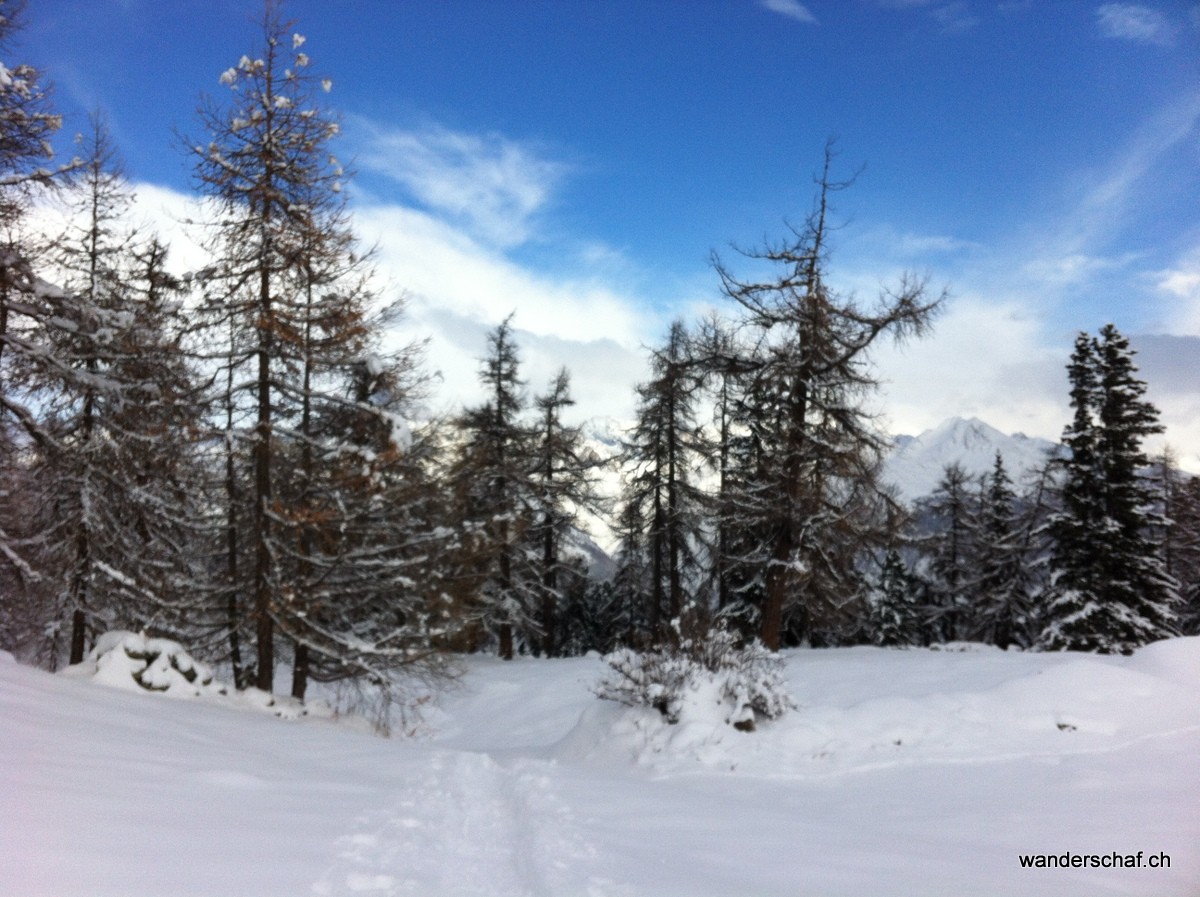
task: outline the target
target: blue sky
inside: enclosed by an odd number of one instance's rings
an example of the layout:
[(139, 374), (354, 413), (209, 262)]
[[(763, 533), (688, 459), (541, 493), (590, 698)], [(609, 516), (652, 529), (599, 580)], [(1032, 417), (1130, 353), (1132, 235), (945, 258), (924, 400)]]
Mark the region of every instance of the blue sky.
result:
[[(358, 168), (352, 201), (363, 238), (376, 243), (389, 288), (410, 294), (409, 334), (432, 337), (430, 360), (445, 375), (445, 402), (470, 393), (485, 330), (515, 309), (532, 391), (540, 390), (559, 363), (573, 368), (580, 415), (627, 415), (643, 352), (674, 316), (693, 317), (720, 303), (708, 257), (715, 248), (736, 268), (735, 244), (751, 247), (805, 216), (827, 138), (838, 138), (840, 175), (863, 169), (853, 189), (839, 195), (831, 279), (867, 300), (908, 269), (951, 295), (932, 339), (878, 355), (885, 413), (896, 432), (917, 432), (952, 414), (979, 416), (1001, 428), (1056, 438), (1067, 418), (1065, 365), (1074, 334), (1112, 321), (1133, 339), (1175, 449), (1189, 466), (1200, 466), (1200, 5), (1184, 0), (1134, 3), (997, 0), (493, 0), (422, 2), (295, 0), (287, 5), (316, 70), (334, 79), (331, 101), (344, 117), (343, 155)], [(169, 223), (191, 185), (176, 134), (194, 134), (199, 94), (220, 95), (219, 73), (256, 46), (256, 0), (37, 0), (13, 54), (47, 69), (71, 131), (89, 108), (105, 110), (147, 215)]]

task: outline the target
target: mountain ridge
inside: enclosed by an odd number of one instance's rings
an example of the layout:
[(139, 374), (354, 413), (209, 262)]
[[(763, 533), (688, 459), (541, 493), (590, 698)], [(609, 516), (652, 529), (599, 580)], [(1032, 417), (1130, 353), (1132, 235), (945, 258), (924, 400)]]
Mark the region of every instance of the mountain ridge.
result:
[(977, 418), (952, 417), (916, 436), (904, 435), (895, 437), (893, 451), (885, 461), (883, 480), (896, 488), (901, 498), (910, 502), (931, 494), (936, 488), (946, 466), (956, 462), (971, 476), (979, 476), (992, 470), (996, 453), (1001, 454), (1007, 471), (1014, 483), (1018, 483), (1026, 474), (1042, 465), (1049, 454), (1059, 452), (1062, 446), (1048, 440), (1027, 436), (1023, 433), (1007, 434)]

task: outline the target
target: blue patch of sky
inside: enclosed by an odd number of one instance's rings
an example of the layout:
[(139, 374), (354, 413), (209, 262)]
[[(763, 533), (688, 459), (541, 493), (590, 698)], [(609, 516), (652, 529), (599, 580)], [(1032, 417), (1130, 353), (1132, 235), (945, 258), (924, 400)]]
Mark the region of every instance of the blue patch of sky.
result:
[[(1089, 206), (1099, 184), (1115, 182), (1157, 116), (1185, 115), (1200, 86), (1200, 32), (1191, 3), (973, 2), (842, 0), (798, 4), (814, 21), (772, 10), (760, 2), (466, 0), (332, 4), (321, 0), (297, 0), (285, 6), (307, 36), (316, 68), (334, 76), (333, 100), (347, 115), (349, 148), (370, 132), (355, 121), (412, 132), (431, 128), (507, 141), (561, 167), (545, 198), (502, 252), (518, 263), (556, 273), (612, 252), (651, 300), (670, 304), (669, 290), (700, 291), (710, 249), (777, 235), (783, 218), (803, 219), (826, 138), (839, 137), (844, 172), (867, 165), (856, 189), (839, 197), (848, 246), (879, 251), (879, 234), (894, 234), (897, 258), (906, 244), (935, 275), (972, 276), (964, 261), (948, 262), (953, 249), (1005, 255), (1058, 240), (1081, 255), (1134, 258), (1137, 277), (1083, 278), (1076, 286), (1093, 291), (1100, 315), (1148, 271), (1165, 268), (1199, 237), (1196, 120), (1183, 124), (1180, 138), (1153, 149), (1123, 201)], [(68, 113), (105, 108), (134, 177), (186, 190), (189, 166), (174, 134), (197, 135), (194, 112), (199, 93), (219, 94), (218, 73), (255, 45), (258, 3), (248, 0), (44, 0), (29, 7), (22, 47), (59, 82), (61, 104)], [(421, 204), (410, 188), (364, 165), (359, 189), (378, 198)], [(1072, 213), (1093, 216), (1072, 246)]]

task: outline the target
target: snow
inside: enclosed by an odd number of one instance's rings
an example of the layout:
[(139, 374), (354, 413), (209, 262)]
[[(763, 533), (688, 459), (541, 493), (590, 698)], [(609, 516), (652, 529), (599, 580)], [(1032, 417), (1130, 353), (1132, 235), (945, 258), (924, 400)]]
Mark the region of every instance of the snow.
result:
[[(321, 717), (283, 721), (208, 697), (170, 700), (142, 689), (104, 688), (77, 675), (52, 675), (0, 660), (0, 897), (283, 895), (562, 895), (566, 897), (679, 897), (999, 894), (1182, 897), (1200, 892), (1200, 638), (1156, 642), (1129, 657), (1006, 652), (967, 644), (943, 651), (860, 648), (786, 652), (786, 678), (798, 708), (745, 734), (697, 711), (681, 726), (666, 726), (655, 712), (599, 700), (590, 692), (607, 667), (598, 656), (566, 660), (467, 658), (464, 679), (427, 713), (422, 739), (378, 738)], [(1022, 869), (1018, 854), (1129, 854), (1170, 855), (1171, 868)]]

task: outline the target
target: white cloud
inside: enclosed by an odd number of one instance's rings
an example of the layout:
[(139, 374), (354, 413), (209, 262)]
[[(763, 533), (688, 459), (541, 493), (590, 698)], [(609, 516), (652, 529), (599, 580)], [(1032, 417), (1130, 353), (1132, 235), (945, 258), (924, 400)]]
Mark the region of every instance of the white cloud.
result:
[(534, 146), (496, 134), (481, 135), (457, 132), (435, 125), (413, 130), (379, 128), (365, 122), (359, 123), (368, 136), (358, 160), (361, 167), (399, 183), (414, 202), (468, 230), (473, 236), (497, 247), (512, 247), (524, 243), (534, 234), (537, 217), (570, 167), (560, 161), (547, 158)]
[(1164, 297), (1166, 307), (1164, 316), (1167, 328), (1172, 334), (1200, 336), (1200, 244), (1181, 257), (1172, 268), (1157, 273), (1155, 280), (1157, 288)]
[(976, 416), (1005, 431), (1058, 439), (1065, 419), (1066, 391), (1063, 369), (1066, 360), (1057, 347), (1045, 345), (1042, 334), (1044, 322), (1029, 309), (1017, 302), (999, 303), (979, 295), (951, 300), (929, 337), (899, 346), (884, 346), (874, 355), (878, 371), (884, 382), (883, 401), (891, 432), (917, 434), (953, 416)]
[(762, 6), (767, 9), (793, 19), (800, 22), (811, 24), (817, 24), (817, 18), (798, 0), (762, 0)]
[(378, 263), (396, 290), (408, 295), (408, 315), (401, 325), (408, 338), (430, 336), (430, 364), (441, 372), (445, 384), (440, 399), (451, 406), (476, 400), (478, 359), (486, 351), (485, 334), (511, 312), (525, 364), (524, 373), (533, 392), (540, 391), (558, 368), (566, 365), (573, 373), (573, 388), (582, 416), (628, 417), (633, 403), (632, 387), (644, 374), (642, 344), (657, 337), (660, 321), (644, 311), (634, 295), (602, 277), (563, 278), (529, 270), (426, 212), (391, 204), (376, 204), (357, 208), (354, 222), (364, 240), (378, 246)]
[(1175, 36), (1174, 28), (1166, 17), (1158, 11), (1145, 6), (1123, 3), (1108, 3), (1099, 7), (1096, 12), (1099, 27), (1102, 35), (1109, 38), (1120, 39), (1146, 44), (1161, 45), (1168, 45), (1174, 42)]

